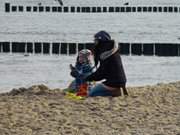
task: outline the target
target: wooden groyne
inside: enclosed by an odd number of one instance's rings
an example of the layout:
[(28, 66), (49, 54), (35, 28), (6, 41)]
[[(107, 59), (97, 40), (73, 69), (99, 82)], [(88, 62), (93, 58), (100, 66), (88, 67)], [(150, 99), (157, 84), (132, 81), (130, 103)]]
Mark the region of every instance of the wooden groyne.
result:
[(5, 12), (9, 13), (10, 12), (51, 12), (68, 13), (100, 13), (111, 12), (109, 13), (116, 12), (121, 12), (119, 13), (128, 12), (145, 12), (143, 13), (151, 12), (155, 12), (153, 13), (160, 12), (178, 13), (180, 12), (180, 7), (178, 6), (127, 6), (120, 6), (112, 7), (114, 6), (106, 7), (84, 7), (76, 6), (78, 7), (72, 6), (35, 6), (31, 5), (27, 6), (19, 5), (12, 5), (9, 3), (5, 3)]
[[(75, 54), (79, 51), (86, 48), (89, 49), (91, 49), (93, 45), (93, 43), (69, 43), (61, 42), (63, 43), (57, 42), (50, 43), (48, 42), (0, 42), (0, 53), (23, 53), (42, 54), (65, 54), (69, 55), (70, 54)], [(154, 56), (152, 55), (161, 56), (180, 56), (180, 43), (118, 43), (118, 44), (120, 48), (120, 53), (124, 55), (143, 55)]]

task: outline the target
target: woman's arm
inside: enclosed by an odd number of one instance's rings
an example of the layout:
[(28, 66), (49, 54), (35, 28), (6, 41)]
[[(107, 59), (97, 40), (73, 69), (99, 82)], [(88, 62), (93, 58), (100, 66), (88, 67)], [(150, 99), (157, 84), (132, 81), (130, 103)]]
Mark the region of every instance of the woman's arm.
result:
[(104, 79), (104, 68), (100, 66), (96, 71), (85, 78), (85, 81), (99, 81), (103, 79)]

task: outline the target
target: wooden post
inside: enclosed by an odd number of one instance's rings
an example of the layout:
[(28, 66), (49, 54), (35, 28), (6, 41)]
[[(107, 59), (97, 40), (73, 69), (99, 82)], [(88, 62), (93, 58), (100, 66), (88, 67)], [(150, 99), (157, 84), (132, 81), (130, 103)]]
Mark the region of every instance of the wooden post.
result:
[(92, 7), (92, 11), (93, 13), (97, 12), (96, 7)]
[(69, 11), (69, 7), (64, 7), (64, 13), (68, 13)]
[(12, 51), (13, 53), (17, 53), (18, 51), (18, 45), (19, 47), (18, 42), (12, 42)]
[(169, 12), (173, 12), (173, 7), (168, 7), (169, 11)]
[(156, 55), (159, 56), (177, 56), (178, 54), (178, 45), (177, 44), (165, 43), (156, 43), (155, 45), (156, 51)]
[(23, 6), (19, 6), (19, 8), (18, 6), (19, 12), (23, 12), (24, 11), (24, 7)]
[(26, 12), (31, 12), (31, 8), (33, 7), (27, 6), (26, 8)]
[(69, 43), (69, 54), (76, 54), (76, 43)]
[(157, 7), (153, 7), (153, 12), (157, 12)]
[(120, 11), (123, 12), (125, 12), (125, 7), (120, 7)]
[(33, 6), (33, 12), (37, 12), (37, 6)]
[(142, 43), (132, 43), (131, 46), (131, 53), (135, 55), (142, 55)]
[(76, 11), (79, 12), (77, 13), (81, 12), (81, 8), (79, 7), (78, 6)]
[(76, 12), (75, 11), (75, 7), (72, 7), (70, 8), (72, 13)]
[(174, 12), (178, 12), (178, 7), (174, 7)]
[(50, 12), (50, 7), (48, 6), (46, 6), (45, 9), (46, 12)]
[(10, 12), (10, 3), (5, 3), (5, 12)]
[(86, 7), (81, 7), (82, 14), (83, 13), (87, 12), (86, 11)]
[(49, 54), (50, 52), (50, 43), (45, 43), (47, 42), (43, 43), (42, 47), (43, 45), (43, 54)]
[(85, 49), (93, 50), (92, 49), (92, 48), (94, 44), (95, 43), (85, 43)]
[(164, 7), (164, 12), (168, 12), (168, 8), (166, 7)]
[(63, 54), (67, 54), (68, 53), (67, 50), (67, 43), (61, 43), (61, 52), (59, 53)]
[(12, 53), (17, 53), (18, 51), (17, 52), (18, 48), (17, 50), (18, 43), (16, 42), (12, 42)]
[(152, 7), (148, 7), (148, 12), (152, 12)]
[(107, 12), (107, 7), (103, 7), (103, 12)]
[(115, 7), (115, 12), (120, 12), (120, 7)]
[(53, 6), (52, 8), (52, 12), (57, 12), (58, 11), (59, 13), (58, 8), (58, 7)]
[(58, 54), (62, 51), (59, 50), (60, 46), (60, 43), (52, 43), (52, 54)]
[(126, 7), (126, 12), (131, 12), (131, 7)]
[(25, 53), (25, 47), (26, 43), (24, 42), (20, 42), (19, 45), (19, 51), (18, 49), (19, 53)]
[(2, 45), (2, 52), (8, 53), (9, 51), (10, 53), (10, 42), (3, 42), (1, 43)]
[(11, 9), (12, 7), (12, 12), (17, 12), (17, 6), (12, 6)]
[(158, 12), (162, 12), (162, 7), (158, 7)]
[(43, 6), (39, 6), (39, 12), (44, 12), (44, 7)]
[(34, 43), (30, 42), (25, 43), (27, 44), (27, 53), (33, 53), (33, 44)]
[(78, 52), (83, 49), (85, 48), (85, 43), (78, 43)]
[(91, 12), (90, 8), (91, 9), (90, 7), (86, 7), (86, 12), (90, 13)]
[(143, 12), (147, 12), (148, 11), (148, 7), (143, 7)]
[(54, 7), (55, 12), (54, 10), (55, 13), (57, 9), (58, 12), (62, 12), (62, 6), (61, 8), (60, 6), (56, 8)]
[(140, 12), (142, 12), (142, 7), (137, 7), (137, 11)]
[(136, 12), (136, 7), (132, 7), (132, 12)]
[(152, 43), (144, 43), (143, 46), (143, 54), (146, 55), (154, 55), (154, 51), (153, 53), (154, 49), (154, 44)]
[(43, 43), (37, 42), (34, 43), (35, 47), (35, 53), (41, 53), (42, 51), (42, 46), (41, 48), (42, 44)]
[(129, 55), (130, 53), (130, 44), (128, 43), (120, 43), (118, 44), (120, 48), (120, 54)]
[(114, 7), (109, 7), (109, 12), (114, 12)]
[(97, 7), (97, 12), (101, 12), (101, 7)]

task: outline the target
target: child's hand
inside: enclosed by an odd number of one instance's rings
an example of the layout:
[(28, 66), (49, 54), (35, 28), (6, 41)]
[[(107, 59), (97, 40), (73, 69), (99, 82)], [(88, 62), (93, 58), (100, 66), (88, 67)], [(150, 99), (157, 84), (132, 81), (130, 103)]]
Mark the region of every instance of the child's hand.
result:
[(71, 76), (75, 77), (75, 78), (79, 77), (79, 74), (77, 70), (72, 70), (71, 72)]
[(70, 65), (71, 73), (70, 72), (71, 76), (72, 76), (76, 78), (81, 75), (79, 73), (77, 70), (74, 66), (73, 67), (71, 63)]

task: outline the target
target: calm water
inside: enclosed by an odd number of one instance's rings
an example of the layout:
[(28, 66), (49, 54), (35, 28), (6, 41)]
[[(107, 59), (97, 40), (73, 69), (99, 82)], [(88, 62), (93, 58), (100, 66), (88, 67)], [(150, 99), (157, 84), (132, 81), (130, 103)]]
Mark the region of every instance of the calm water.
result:
[[(51, 55), (53, 56), (47, 55), (31, 55), (27, 57), (22, 54), (0, 54), (0, 87), (1, 91), (8, 91), (13, 88), (24, 87), (28, 87), (35, 84), (44, 84), (52, 88), (65, 88), (73, 79), (69, 74), (70, 70), (69, 69), (69, 64), (75, 62), (75, 56)], [(128, 81), (127, 86), (137, 86), (142, 85), (153, 84), (161, 82), (168, 82), (173, 81), (180, 80), (180, 61), (179, 57), (159, 57), (151, 56), (153, 57), (139, 56), (122, 56), (122, 58)]]
[(104, 30), (108, 31), (117, 42), (153, 42), (180, 43), (180, 14), (174, 13), (147, 13), (143, 14), (139, 13), (115, 14), (108, 13), (96, 14), (82, 14), (80, 13), (76, 14), (72, 14), (44, 13), (9, 13), (11, 14), (0, 13), (0, 41), (14, 41), (33, 42), (37, 41), (48, 42), (92, 42), (93, 36), (96, 32), (100, 30)]

